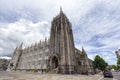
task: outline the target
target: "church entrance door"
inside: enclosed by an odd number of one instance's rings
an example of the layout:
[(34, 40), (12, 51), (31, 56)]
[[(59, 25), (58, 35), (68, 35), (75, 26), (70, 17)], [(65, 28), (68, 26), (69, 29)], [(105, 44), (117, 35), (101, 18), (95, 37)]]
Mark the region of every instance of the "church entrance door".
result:
[(56, 56), (55, 55), (52, 59), (52, 68), (54, 69), (58, 67), (58, 60)]

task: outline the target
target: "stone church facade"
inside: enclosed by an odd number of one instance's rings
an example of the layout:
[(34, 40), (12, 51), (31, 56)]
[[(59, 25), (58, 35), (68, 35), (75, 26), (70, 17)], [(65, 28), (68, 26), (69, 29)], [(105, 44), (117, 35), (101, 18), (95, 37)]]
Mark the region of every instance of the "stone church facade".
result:
[(42, 73), (42, 72), (47, 73), (57, 73), (64, 74), (85, 73), (94, 73), (92, 62), (93, 61), (88, 58), (87, 54), (83, 48), (82, 47), (82, 51), (81, 51), (76, 48), (75, 49), (73, 34), (72, 30), (72, 26), (65, 14), (64, 14), (62, 10), (60, 10), (60, 14), (53, 18), (51, 25), (50, 39), (45, 39), (44, 41), (40, 41), (40, 42), (23, 49), (22, 46), (22, 44), (15, 49), (13, 54), (12, 58), (8, 67), (8, 70), (12, 70), (29, 71), (38, 71)]

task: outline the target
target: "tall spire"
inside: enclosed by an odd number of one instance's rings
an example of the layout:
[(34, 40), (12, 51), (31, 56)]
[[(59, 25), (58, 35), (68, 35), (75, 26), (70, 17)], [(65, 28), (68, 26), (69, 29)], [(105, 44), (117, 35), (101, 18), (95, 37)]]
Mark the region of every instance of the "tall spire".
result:
[(85, 51), (82, 45), (82, 51), (85, 55)]
[(18, 48), (18, 44), (15, 49), (16, 51)]
[(83, 45), (82, 47), (82, 51), (84, 51)]
[(60, 8), (60, 13), (64, 12), (62, 10), (62, 5)]
[(87, 56), (85, 49), (84, 49), (82, 45), (82, 53), (86, 55)]
[(22, 48), (23, 42), (22, 42), (19, 47), (21, 50)]

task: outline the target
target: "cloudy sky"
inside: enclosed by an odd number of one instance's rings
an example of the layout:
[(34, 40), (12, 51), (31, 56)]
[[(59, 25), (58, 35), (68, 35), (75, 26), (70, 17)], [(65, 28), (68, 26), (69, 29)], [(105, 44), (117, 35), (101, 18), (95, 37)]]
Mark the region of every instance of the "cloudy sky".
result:
[(40, 40), (44, 40), (44, 38), (49, 38), (49, 36), (52, 18), (59, 14), (60, 6), (62, 6), (63, 11), (67, 16), (72, 24), (73, 31), (75, 44), (76, 47), (81, 50), (82, 46), (84, 47), (87, 53), (89, 58), (94, 59), (95, 55), (99, 54), (102, 58), (103, 58), (110, 64), (116, 64), (116, 59), (115, 50), (119, 49), (120, 47), (120, 0), (0, 0), (0, 57), (7, 57), (7, 58), (11, 57), (14, 50), (17, 45), (20, 45), (21, 42), (23, 42), (25, 47), (26, 46), (36, 43), (34, 42), (39, 42)]

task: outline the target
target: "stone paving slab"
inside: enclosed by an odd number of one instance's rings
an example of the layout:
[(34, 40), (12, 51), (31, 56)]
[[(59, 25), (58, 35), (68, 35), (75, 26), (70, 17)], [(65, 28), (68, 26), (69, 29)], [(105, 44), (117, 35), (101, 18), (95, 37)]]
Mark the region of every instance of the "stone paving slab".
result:
[(74, 75), (67, 75), (53, 74), (44, 74), (34, 73), (30, 73), (16, 72), (7, 72), (1, 73), (0, 71), (0, 80), (99, 80), (103, 77), (100, 75), (76, 75), (78, 74)]

